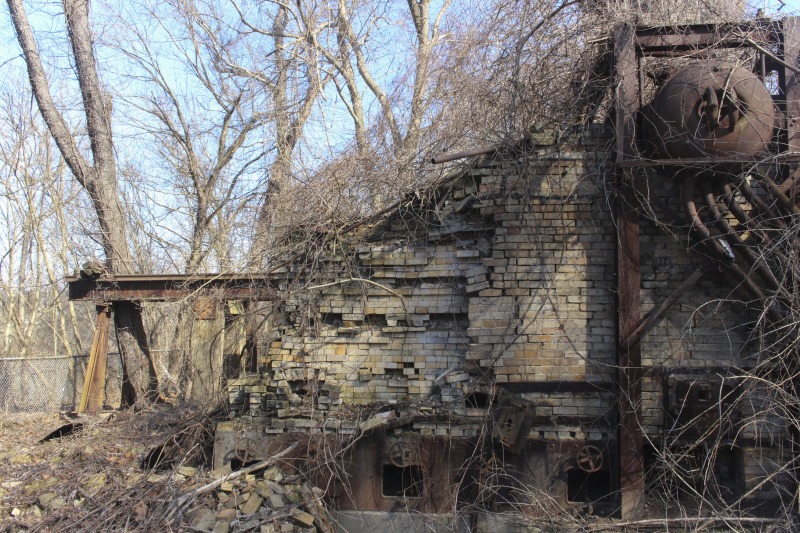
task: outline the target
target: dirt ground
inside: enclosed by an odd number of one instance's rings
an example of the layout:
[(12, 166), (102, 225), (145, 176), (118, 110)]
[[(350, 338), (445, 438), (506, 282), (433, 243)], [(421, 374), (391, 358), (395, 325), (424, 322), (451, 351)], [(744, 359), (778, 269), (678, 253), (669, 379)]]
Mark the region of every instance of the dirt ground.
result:
[[(231, 531), (282, 531), (309, 531), (313, 528), (292, 518), (310, 517), (301, 498), (288, 498), (285, 508), (273, 509), (267, 504), (244, 507), (246, 497), (255, 494), (254, 487), (268, 483), (275, 491), (291, 496), (284, 486), (251, 474), (209, 487), (230, 475), (230, 471), (210, 471), (207, 453), (212, 436), (213, 419), (191, 410), (166, 406), (147, 412), (118, 412), (75, 418), (54, 414), (18, 414), (4, 413), (0, 415), (0, 531), (213, 531), (219, 533)], [(70, 423), (76, 432), (42, 442), (48, 434)]]

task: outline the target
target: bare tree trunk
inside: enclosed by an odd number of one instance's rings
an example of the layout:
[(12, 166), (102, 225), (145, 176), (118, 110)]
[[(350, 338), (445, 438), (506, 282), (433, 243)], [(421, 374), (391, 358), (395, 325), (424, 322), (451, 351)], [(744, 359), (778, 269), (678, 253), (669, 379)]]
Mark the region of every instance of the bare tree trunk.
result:
[[(27, 66), (30, 83), (40, 111), (62, 155), (73, 174), (90, 195), (101, 231), (101, 240), (109, 270), (116, 274), (133, 273), (133, 265), (127, 241), (127, 226), (124, 208), (118, 194), (115, 161), (110, 122), (110, 116), (96, 70), (88, 14), (88, 0), (63, 0), (68, 33), (84, 107), (93, 160), (92, 165), (83, 157), (61, 114), (53, 101), (37, 45), (21, 0), (7, 0), (12, 22)], [(114, 305), (118, 338), (125, 360), (128, 396), (123, 403), (128, 404), (136, 399), (153, 399), (155, 375), (145, 336), (137, 333), (143, 330), (141, 312), (131, 303)]]

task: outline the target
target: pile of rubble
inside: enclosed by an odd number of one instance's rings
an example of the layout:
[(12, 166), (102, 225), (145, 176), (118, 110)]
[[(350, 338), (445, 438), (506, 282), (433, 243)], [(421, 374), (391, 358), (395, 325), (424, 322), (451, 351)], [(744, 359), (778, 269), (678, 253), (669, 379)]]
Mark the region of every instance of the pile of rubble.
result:
[[(331, 526), (320, 501), (324, 491), (304, 483), (299, 475), (285, 475), (278, 466), (269, 467), (260, 474), (253, 473), (233, 478), (230, 465), (208, 472), (207, 477), (232, 480), (217, 484), (215, 498), (192, 511), (190, 525), (194, 531), (212, 531), (216, 533), (226, 533), (230, 530), (243, 531), (258, 531), (262, 533), (330, 531)], [(197, 475), (195, 469), (190, 467), (178, 468), (178, 474), (191, 478)], [(208, 503), (217, 503), (212, 508)]]

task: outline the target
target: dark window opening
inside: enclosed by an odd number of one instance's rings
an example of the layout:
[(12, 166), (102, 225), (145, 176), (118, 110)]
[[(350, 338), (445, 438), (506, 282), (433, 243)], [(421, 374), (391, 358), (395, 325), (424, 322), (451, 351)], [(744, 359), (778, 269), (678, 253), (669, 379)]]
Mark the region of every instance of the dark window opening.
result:
[(387, 323), (386, 316), (382, 314), (368, 314), (370, 315), (365, 315), (364, 319), (364, 323), (372, 327), (386, 327)]
[(322, 315), (322, 320), (324, 324), (335, 327), (342, 327), (343, 323), (342, 314), (340, 313), (326, 313)]
[(645, 449), (645, 486), (648, 493), (657, 494), (661, 497), (667, 497), (681, 501), (693, 501), (698, 493), (732, 503), (744, 493), (744, 462), (742, 450), (732, 446), (709, 447), (704, 445), (686, 446), (675, 445), (663, 450), (650, 447)]
[(402, 467), (389, 464), (383, 466), (382, 481), (382, 492), (384, 497), (398, 497), (415, 498), (421, 496), (423, 488), (423, 473), (420, 465), (413, 465)]
[[(230, 465), (232, 472), (235, 472), (263, 461), (260, 460), (244, 459), (248, 454), (244, 451), (239, 451), (232, 459), (231, 457)], [(249, 473), (257, 476), (263, 474), (267, 467), (260, 469)]]
[(488, 408), (490, 404), (490, 395), (486, 393), (478, 392), (472, 392), (474, 393), (467, 394), (465, 398), (465, 403), (467, 407), (472, 408)]
[(384, 371), (385, 375), (391, 377), (401, 377), (405, 374), (404, 373), (402, 368), (385, 368)]
[(596, 502), (610, 496), (611, 479), (609, 473), (604, 471), (592, 473), (588, 473), (578, 469), (570, 469), (567, 474), (567, 500), (571, 502), (580, 502), (585, 503)]
[(708, 402), (712, 401), (713, 398), (711, 386), (706, 384), (698, 386), (698, 400)]
[(227, 379), (234, 379), (239, 376), (241, 364), (241, 355), (238, 353), (231, 353), (223, 355), (223, 376)]
[(430, 313), (427, 328), (431, 330), (456, 331), (462, 331), (467, 329), (469, 325), (469, 318), (467, 313)]

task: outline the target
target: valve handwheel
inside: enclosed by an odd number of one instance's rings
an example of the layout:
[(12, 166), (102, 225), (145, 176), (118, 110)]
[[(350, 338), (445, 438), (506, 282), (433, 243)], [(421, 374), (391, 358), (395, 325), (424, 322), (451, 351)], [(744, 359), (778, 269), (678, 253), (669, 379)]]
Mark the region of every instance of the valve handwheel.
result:
[(585, 445), (577, 452), (577, 465), (583, 472), (592, 473), (599, 471), (603, 465), (603, 453), (599, 448), (593, 445)]
[(389, 454), (389, 459), (394, 466), (401, 467), (406, 467), (412, 464), (414, 459), (414, 452), (412, 448), (409, 444), (402, 442), (397, 442), (390, 447)]

